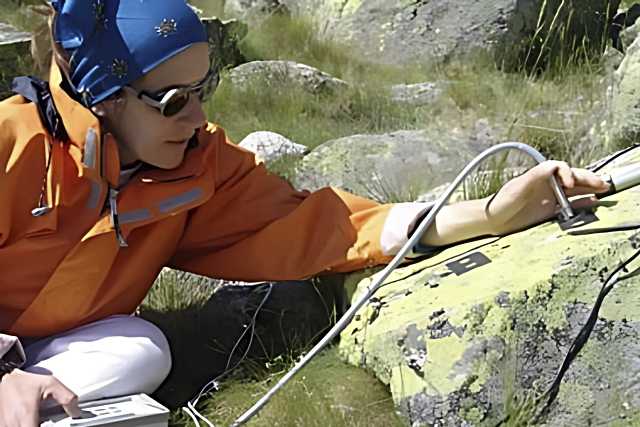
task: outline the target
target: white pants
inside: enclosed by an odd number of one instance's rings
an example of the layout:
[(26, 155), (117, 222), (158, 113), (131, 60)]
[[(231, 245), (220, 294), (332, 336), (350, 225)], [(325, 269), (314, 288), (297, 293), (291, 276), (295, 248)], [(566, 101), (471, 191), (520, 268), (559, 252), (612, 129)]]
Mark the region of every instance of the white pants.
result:
[(53, 375), (78, 396), (80, 401), (86, 401), (138, 393), (151, 393), (156, 390), (171, 370), (171, 357), (168, 343), (164, 335), (155, 325), (137, 317), (120, 315), (110, 317), (57, 335), (30, 342), (24, 347), (27, 359), (24, 371)]

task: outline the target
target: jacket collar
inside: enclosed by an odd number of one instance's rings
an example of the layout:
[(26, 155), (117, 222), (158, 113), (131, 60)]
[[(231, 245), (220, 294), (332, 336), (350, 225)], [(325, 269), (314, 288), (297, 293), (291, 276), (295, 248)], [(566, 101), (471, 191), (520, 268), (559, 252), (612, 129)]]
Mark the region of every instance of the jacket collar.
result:
[(90, 110), (75, 100), (66, 92), (62, 86), (63, 79), (61, 71), (54, 61), (54, 63), (51, 68), (49, 81), (50, 89), (54, 103), (62, 119), (70, 140), (75, 145), (81, 149), (83, 149), (85, 145), (88, 130), (92, 128), (99, 140), (101, 136), (99, 120)]
[(95, 181), (105, 180), (113, 187), (117, 186), (119, 178), (120, 166), (117, 145), (113, 136), (109, 134), (103, 135), (99, 120), (90, 110), (70, 96), (62, 86), (63, 80), (61, 71), (54, 60), (53, 62), (50, 72), (49, 84), (52, 98), (65, 127), (71, 146), (70, 151), (75, 152), (72, 156), (76, 162), (80, 176), (85, 176)]

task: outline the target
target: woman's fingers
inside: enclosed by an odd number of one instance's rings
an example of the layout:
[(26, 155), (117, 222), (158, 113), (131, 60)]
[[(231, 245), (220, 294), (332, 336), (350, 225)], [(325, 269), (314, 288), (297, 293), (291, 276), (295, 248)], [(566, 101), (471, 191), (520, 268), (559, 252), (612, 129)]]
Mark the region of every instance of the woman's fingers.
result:
[(603, 180), (600, 176), (590, 171), (583, 169), (579, 169), (575, 168), (577, 169), (573, 169), (573, 173), (576, 178), (576, 184), (580, 186), (589, 187), (593, 188), (597, 192), (603, 192), (609, 190), (609, 184)]
[(569, 197), (594, 194), (604, 193), (606, 190), (600, 189), (594, 189), (594, 187), (579, 186), (573, 187), (575, 188), (565, 190), (565, 194)]
[(558, 161), (547, 161), (540, 165), (542, 174), (547, 177), (553, 175), (557, 177), (560, 183), (567, 193), (567, 195), (572, 195), (589, 194), (605, 192), (609, 189), (609, 185), (599, 176), (592, 172), (585, 169), (575, 168), (571, 168), (567, 163)]
[(586, 196), (571, 201), (571, 205), (573, 209), (580, 209), (591, 208), (597, 205), (599, 201), (598, 199), (592, 196)]
[(560, 183), (564, 188), (570, 189), (575, 186), (576, 182), (573, 171), (567, 163), (563, 162), (555, 161), (551, 161), (555, 175), (560, 179)]
[(62, 407), (68, 415), (74, 418), (79, 417), (82, 413), (78, 405), (78, 400), (75, 394), (54, 377), (50, 377), (51, 381), (46, 390), (44, 398), (51, 398), (61, 405)]

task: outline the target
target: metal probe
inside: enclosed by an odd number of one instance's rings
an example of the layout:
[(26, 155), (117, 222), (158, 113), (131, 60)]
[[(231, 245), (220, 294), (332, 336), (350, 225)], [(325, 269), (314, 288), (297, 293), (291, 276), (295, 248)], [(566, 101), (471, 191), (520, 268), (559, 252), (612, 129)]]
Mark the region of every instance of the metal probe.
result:
[[(472, 160), (463, 170), (436, 201), (426, 216), (417, 227), (408, 241), (386, 267), (379, 273), (373, 283), (360, 298), (349, 309), (317, 344), (259, 400), (249, 409), (233, 422), (232, 427), (240, 426), (256, 415), (271, 398), (281, 388), (301, 369), (329, 343), (349, 324), (357, 312), (373, 295), (383, 284), (387, 278), (397, 267), (403, 261), (405, 257), (418, 242), (421, 237), (434, 220), (437, 214), (447, 202), (456, 189), (467, 177), (485, 158), (501, 151), (512, 149), (520, 150), (532, 157), (536, 162), (541, 163), (546, 160), (543, 155), (533, 148), (525, 144), (516, 142), (508, 142), (496, 145), (484, 151)], [(561, 222), (571, 221), (576, 217), (570, 205), (555, 176), (551, 176), (549, 180), (554, 193), (560, 206), (560, 216)]]
[(640, 163), (636, 163), (621, 169), (612, 174), (606, 174), (600, 177), (610, 185), (610, 189), (604, 193), (600, 193), (596, 195), (599, 199), (622, 191), (640, 184)]

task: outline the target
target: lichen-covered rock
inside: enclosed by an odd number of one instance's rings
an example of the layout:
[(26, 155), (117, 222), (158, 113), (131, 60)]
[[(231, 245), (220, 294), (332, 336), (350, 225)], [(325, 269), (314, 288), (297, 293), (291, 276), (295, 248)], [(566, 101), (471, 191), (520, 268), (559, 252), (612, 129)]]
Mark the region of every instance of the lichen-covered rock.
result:
[[(593, 307), (603, 279), (616, 266), (640, 247), (640, 234), (637, 230), (571, 236), (554, 222), (505, 237), (484, 239), (452, 247), (424, 261), (396, 270), (370, 303), (359, 312), (352, 323), (341, 335), (340, 350), (345, 359), (356, 365), (365, 367), (390, 387), (394, 400), (413, 425), (461, 426), (494, 426), (509, 412), (513, 417), (518, 404), (513, 396), (545, 391), (555, 376), (569, 348)], [(633, 265), (605, 300), (590, 339), (566, 375), (558, 397), (547, 416), (535, 425), (638, 425), (640, 421), (640, 396), (637, 391), (640, 374), (640, 277), (636, 273), (637, 265)], [(636, 221), (640, 200), (640, 188), (636, 187), (611, 197), (612, 203), (599, 207), (596, 213), (599, 220), (582, 228), (598, 228)], [(640, 149), (606, 167), (611, 170), (640, 160)], [(354, 299), (371, 283), (372, 277), (358, 283)]]
[(30, 34), (21, 32), (10, 26), (0, 22), (0, 99), (4, 99), (12, 94), (11, 89), (11, 83), (14, 77), (29, 73), (32, 67), (32, 62), (30, 54)]
[(409, 84), (399, 84), (391, 86), (391, 99), (395, 102), (402, 104), (407, 104), (413, 106), (421, 106), (431, 104), (440, 97), (444, 88), (444, 84), (438, 84), (430, 82), (423, 82), (425, 83)]
[(607, 39), (607, 25), (617, 9), (620, 0), (589, 0), (575, 1), (547, 0), (445, 0), (423, 1), (378, 0), (280, 0), (294, 14), (313, 17), (323, 36), (352, 43), (367, 58), (391, 64), (421, 62), (444, 59), (478, 49), (495, 51), (499, 64), (512, 68), (523, 62), (544, 64), (549, 57), (569, 56), (580, 48), (595, 54), (602, 50)]
[(308, 92), (313, 93), (331, 92), (345, 88), (349, 85), (342, 80), (333, 77), (315, 68), (302, 64), (291, 61), (273, 60), (268, 61), (254, 61), (243, 64), (230, 71), (229, 76), (232, 83), (236, 88), (241, 89), (257, 85), (260, 86), (266, 85), (287, 87), (291, 85), (295, 85)]
[(414, 131), (401, 131), (378, 135), (356, 135), (329, 141), (320, 145), (302, 159), (293, 182), (295, 187), (314, 190), (327, 186), (333, 186), (345, 189), (355, 194), (381, 201), (410, 201), (426, 191), (451, 180), (457, 175), (466, 162), (498, 140), (496, 134), (484, 121), (480, 121), (475, 129), (442, 129), (435, 127), (426, 130)]
[(257, 157), (266, 162), (272, 162), (285, 157), (294, 156), (298, 157), (308, 153), (308, 147), (296, 143), (275, 132), (263, 131), (258, 131), (247, 135), (238, 145), (255, 153)]

